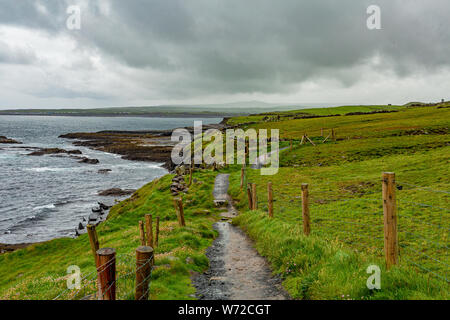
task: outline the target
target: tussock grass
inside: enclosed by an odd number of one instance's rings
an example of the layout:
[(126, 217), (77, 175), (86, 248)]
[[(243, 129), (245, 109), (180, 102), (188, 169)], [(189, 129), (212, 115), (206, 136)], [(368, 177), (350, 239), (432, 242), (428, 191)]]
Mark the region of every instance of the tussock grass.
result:
[[(152, 274), (150, 299), (192, 299), (195, 291), (189, 279), (194, 272), (201, 272), (208, 267), (208, 261), (204, 253), (206, 248), (211, 245), (216, 233), (211, 226), (217, 219), (217, 210), (213, 207), (212, 190), (215, 173), (204, 171), (196, 171), (194, 175), (198, 182), (192, 184), (189, 193), (183, 197), (187, 227), (179, 228), (169, 189), (172, 175), (167, 175), (144, 186), (128, 199), (123, 201), (112, 208), (107, 221), (97, 227), (101, 247), (114, 247), (117, 253), (117, 281), (118, 299), (134, 299), (135, 250), (140, 244), (138, 226), (138, 221), (143, 220), (146, 213), (152, 213), (154, 217), (159, 216), (161, 220), (159, 245), (155, 250), (155, 263), (157, 267)], [(79, 265), (86, 288), (75, 294), (77, 290), (64, 292), (59, 299), (81, 298), (95, 292), (95, 267), (87, 234), (75, 239), (58, 239), (35, 245), (10, 253), (0, 255), (0, 299), (52, 299), (66, 289), (67, 267), (71, 265)]]
[[(234, 219), (235, 223), (245, 229), (250, 236), (255, 240), (257, 250), (269, 260), (275, 272), (283, 277), (283, 284), (292, 297), (298, 299), (340, 299), (364, 300), (387, 299), (449, 299), (449, 294), (446, 287), (436, 280), (418, 275), (412, 267), (406, 266), (395, 267), (387, 272), (384, 266), (383, 259), (364, 254), (358, 253), (347, 248), (338, 241), (327, 241), (317, 236), (304, 236), (300, 227), (282, 221), (278, 219), (269, 219), (266, 213), (259, 211), (254, 212), (246, 212)], [(381, 290), (369, 290), (365, 284), (369, 276), (366, 272), (368, 265), (378, 265), (381, 270)]]

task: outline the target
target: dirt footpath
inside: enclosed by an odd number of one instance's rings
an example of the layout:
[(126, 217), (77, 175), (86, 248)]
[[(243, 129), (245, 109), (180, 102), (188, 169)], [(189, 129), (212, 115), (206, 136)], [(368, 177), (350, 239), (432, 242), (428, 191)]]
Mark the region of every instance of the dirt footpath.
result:
[(283, 290), (280, 278), (272, 276), (271, 270), (266, 260), (257, 253), (252, 242), (241, 229), (232, 225), (227, 221), (238, 214), (236, 210), (232, 205), (231, 200), (227, 193), (229, 174), (220, 174), (216, 177), (214, 193), (215, 200), (221, 203), (227, 203), (227, 209), (222, 213), (223, 221), (214, 224), (214, 228), (219, 232), (219, 236), (208, 250), (206, 255), (210, 261), (210, 268), (203, 274), (194, 277), (193, 282), (197, 290), (197, 298), (209, 300), (280, 300), (289, 299), (288, 294)]

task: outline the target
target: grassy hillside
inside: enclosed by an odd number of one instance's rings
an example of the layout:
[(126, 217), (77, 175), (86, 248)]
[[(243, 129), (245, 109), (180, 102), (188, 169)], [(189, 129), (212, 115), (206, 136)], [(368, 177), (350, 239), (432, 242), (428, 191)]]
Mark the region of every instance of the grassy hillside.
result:
[[(411, 107), (405, 106), (359, 106), (292, 111), (229, 119), (230, 123), (247, 123), (244, 128), (278, 128), (285, 147), (293, 139), (293, 147), (281, 151), (279, 173), (273, 176), (261, 176), (258, 170), (246, 169), (246, 181), (257, 183), (258, 211), (248, 211), (247, 194), (240, 190), (240, 165), (231, 165), (221, 171), (230, 173), (230, 192), (241, 214), (234, 222), (243, 228), (254, 239), (257, 250), (269, 260), (275, 273), (282, 275), (284, 286), (292, 297), (299, 299), (449, 299), (450, 262), (448, 253), (450, 224), (450, 189), (449, 168), (450, 156), (449, 109), (438, 106)], [(212, 191), (214, 178), (217, 173), (210, 170), (197, 170), (194, 175), (197, 181), (184, 197), (187, 227), (178, 227), (169, 187), (172, 175), (168, 175), (141, 188), (130, 198), (113, 207), (107, 221), (98, 227), (101, 247), (114, 247), (118, 253), (118, 295), (120, 299), (133, 299), (134, 285), (134, 252), (139, 243), (138, 222), (147, 212), (162, 218), (160, 245), (156, 249), (156, 268), (152, 276), (151, 299), (192, 299), (195, 291), (190, 282), (191, 275), (209, 267), (205, 252), (215, 236), (211, 225), (219, 219), (217, 209), (213, 208)], [(87, 235), (74, 239), (58, 239), (0, 256), (0, 299), (52, 299), (62, 292), (61, 299), (81, 298), (95, 291), (95, 269)], [(385, 171), (396, 172), (400, 253), (400, 265), (388, 271), (384, 269), (381, 175)], [(308, 237), (302, 234), (300, 183), (309, 183), (312, 234)], [(68, 265), (79, 265), (88, 287), (81, 292), (64, 292)], [(382, 290), (368, 290), (366, 268), (372, 264), (381, 266)], [(267, 184), (270, 180), (274, 185), (274, 219), (267, 218)], [(306, 133), (316, 143), (300, 145), (301, 137)], [(316, 118), (301, 118), (301, 114), (313, 113), (317, 115), (342, 115)], [(335, 130), (337, 140), (322, 142), (331, 130)], [(388, 113), (354, 114), (380, 110), (397, 111)]]
[[(450, 221), (450, 182), (448, 169), (450, 160), (449, 109), (434, 107), (403, 109), (400, 112), (307, 119), (290, 119), (249, 124), (248, 128), (278, 128), (282, 138), (294, 140), (293, 147), (281, 151), (279, 173), (273, 176), (261, 176), (257, 170), (246, 169), (246, 181), (257, 183), (258, 213), (247, 212), (236, 220), (255, 239), (257, 247), (272, 263), (277, 271), (286, 276), (285, 285), (293, 296), (317, 299), (341, 297), (341, 293), (356, 299), (367, 295), (365, 268), (370, 261), (377, 261), (378, 265), (383, 266), (383, 223), (381, 193), (381, 174), (385, 171), (396, 172), (399, 225), (400, 261), (399, 274), (384, 272), (388, 279), (383, 290), (371, 294), (371, 298), (416, 299), (435, 296), (448, 299), (448, 282), (450, 278), (449, 241)], [(299, 186), (303, 183), (309, 183), (312, 237), (309, 241), (302, 238), (301, 191)], [(234, 172), (231, 177), (232, 193), (241, 212), (248, 209), (247, 193), (240, 190), (240, 172)], [(358, 254), (358, 258), (347, 253), (351, 262), (332, 267), (333, 271), (348, 278), (334, 278), (328, 264), (335, 264), (336, 245)], [(273, 184), (275, 218), (269, 221), (263, 212), (267, 212), (267, 184), (270, 180)], [(336, 141), (322, 142), (332, 127), (338, 135)], [(306, 132), (317, 145), (308, 144), (300, 145), (300, 139)], [(295, 250), (307, 243), (307, 254)], [(318, 246), (328, 254), (309, 247)], [(420, 284), (413, 279), (423, 277)], [(392, 287), (390, 282), (397, 283), (397, 288)], [(320, 135), (324, 127), (324, 136)], [(298, 258), (300, 262), (292, 264)]]
[[(433, 288), (448, 289), (448, 285), (442, 279), (449, 278), (448, 255), (450, 220), (448, 206), (449, 195), (435, 190), (449, 190), (448, 167), (441, 165), (449, 162), (450, 147), (411, 155), (392, 155), (377, 159), (330, 166), (293, 168), (284, 166), (275, 176), (262, 176), (252, 170), (247, 170), (247, 181), (257, 183), (258, 208), (263, 212), (267, 212), (267, 182), (273, 182), (274, 206), (274, 219), (270, 222), (276, 227), (291, 229), (278, 235), (282, 241), (301, 234), (302, 223), (300, 183), (309, 183), (311, 227), (314, 239), (326, 240), (357, 252), (363, 257), (372, 257), (378, 265), (383, 266), (383, 222), (381, 194), (381, 172), (386, 171), (394, 171), (399, 185), (403, 189), (397, 191), (399, 236), (401, 264), (407, 271), (437, 280)], [(248, 206), (247, 195), (239, 189), (240, 175), (237, 171), (231, 177), (232, 193), (241, 211), (247, 210)], [(256, 221), (240, 218), (238, 224), (257, 229), (255, 237), (258, 246), (267, 246), (264, 241), (273, 242), (265, 237), (263, 225), (257, 226)], [(268, 257), (273, 260), (280, 270), (292, 269), (290, 257), (277, 258), (269, 252)], [(364, 283), (358, 280), (353, 289), (360, 293), (353, 293), (352, 297), (358, 297), (365, 287)], [(300, 266), (293, 269), (298, 273), (304, 275), (308, 272)], [(365, 276), (364, 265), (360, 265), (358, 279)], [(431, 187), (434, 191), (413, 187), (417, 185)], [(336, 290), (333, 297), (338, 297), (340, 290)], [(386, 291), (378, 297), (387, 298)], [(294, 295), (298, 294), (297, 289), (292, 288)], [(313, 296), (319, 293), (309, 292)], [(291, 249), (295, 250), (294, 242)], [(413, 269), (415, 263), (419, 266)], [(245, 215), (250, 217), (252, 212)]]
[[(191, 272), (199, 272), (207, 268), (208, 264), (204, 251), (211, 243), (216, 234), (212, 229), (212, 223), (217, 220), (216, 211), (213, 207), (212, 190), (214, 175), (210, 172), (197, 172), (194, 177), (199, 181), (191, 186), (189, 194), (184, 197), (185, 211), (187, 227), (179, 228), (169, 188), (172, 175), (168, 175), (141, 188), (129, 199), (124, 201), (112, 208), (108, 220), (97, 228), (101, 247), (113, 247), (117, 252), (118, 299), (134, 299), (135, 250), (139, 245), (138, 221), (143, 220), (146, 213), (150, 213), (161, 218), (159, 246), (155, 250), (155, 263), (158, 267), (152, 275), (151, 299), (193, 299), (192, 294), (196, 293), (190, 282)], [(0, 255), (0, 299), (53, 299), (63, 292), (59, 299), (81, 298), (95, 292), (95, 265), (86, 234), (76, 239), (59, 239), (36, 245), (11, 253)], [(66, 284), (66, 268), (71, 265), (78, 265), (81, 269), (83, 280), (83, 286), (87, 284), (87, 288), (82, 290), (75, 296), (76, 290), (72, 292), (65, 292)]]

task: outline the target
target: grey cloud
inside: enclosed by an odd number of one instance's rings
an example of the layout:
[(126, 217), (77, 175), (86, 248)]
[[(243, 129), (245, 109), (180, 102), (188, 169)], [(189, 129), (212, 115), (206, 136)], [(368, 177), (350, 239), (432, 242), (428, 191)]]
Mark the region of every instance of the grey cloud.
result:
[(43, 90), (33, 94), (36, 96), (42, 98), (64, 98), (68, 99), (83, 98), (87, 98), (97, 100), (104, 100), (112, 97), (111, 96), (94, 92), (87, 90), (79, 91), (81, 90), (76, 90), (59, 86), (51, 86)]
[[(61, 0), (47, 0), (43, 1), (37, 0), (0, 0), (0, 24), (16, 26), (23, 26), (33, 28), (44, 29), (48, 31), (59, 32), (64, 25), (65, 27), (66, 16), (64, 15), (68, 5), (69, 1)], [(41, 12), (38, 8), (38, 6), (46, 7), (46, 13)]]
[[(40, 1), (48, 10), (48, 16), (39, 12), (33, 1), (0, 1), (2, 8), (0, 15), (0, 24), (20, 25), (68, 35), (74, 38), (80, 48), (91, 48), (124, 65), (141, 70), (149, 69), (166, 74), (166, 78), (158, 85), (158, 79), (151, 79), (153, 85), (167, 96), (185, 97), (210, 93), (224, 94), (261, 92), (266, 93), (288, 93), (295, 85), (314, 78), (326, 78), (340, 81), (343, 86), (351, 86), (363, 76), (357, 70), (350, 72), (355, 66), (364, 65), (374, 56), (380, 56), (379, 70), (393, 71), (401, 78), (425, 69), (432, 72), (450, 66), (450, 32), (447, 15), (450, 10), (450, 2), (446, 0), (434, 0), (432, 6), (428, 0), (412, 1), (388, 0), (325, 0), (321, 1), (291, 0), (276, 1), (270, 0), (154, 0), (150, 1), (138, 0), (130, 1), (116, 0), (106, 1), (111, 7), (109, 16), (102, 12), (100, 1), (88, 1), (88, 8), (82, 11), (82, 29), (78, 31), (65, 30), (66, 6), (78, 1)], [(382, 30), (372, 32), (366, 28), (366, 8), (372, 4), (380, 5), (382, 12)]]
[(0, 40), (0, 63), (11, 64), (30, 64), (37, 61), (37, 57), (33, 51), (21, 48), (14, 48), (10, 46), (6, 43)]

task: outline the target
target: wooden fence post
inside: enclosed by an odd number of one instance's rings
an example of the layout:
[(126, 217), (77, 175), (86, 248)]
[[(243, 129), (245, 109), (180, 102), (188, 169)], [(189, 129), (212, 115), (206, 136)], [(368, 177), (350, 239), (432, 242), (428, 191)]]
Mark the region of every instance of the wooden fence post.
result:
[(98, 237), (95, 226), (89, 224), (86, 226), (89, 238), (91, 249), (92, 252), (96, 261), (97, 261), (97, 253), (96, 253), (99, 249), (99, 244)]
[(256, 183), (252, 183), (252, 208), (253, 210), (257, 210), (257, 202), (256, 187)]
[(252, 200), (251, 187), (251, 183), (248, 183), (247, 186), (247, 192), (248, 198), (249, 210), (253, 210)]
[(310, 143), (314, 146), (315, 146), (315, 144), (306, 134), (305, 136)]
[(159, 242), (159, 225), (160, 217), (158, 217), (160, 216), (156, 217), (155, 238), (155, 247), (157, 247)]
[(139, 221), (139, 225), (140, 237), (141, 245), (144, 245), (144, 247), (146, 243), (145, 238), (145, 234), (144, 225), (143, 221)]
[(395, 195), (396, 188), (395, 185), (395, 173), (389, 172), (383, 173), (382, 186), (383, 207), (384, 221), (384, 241), (385, 257), (387, 269), (389, 269), (392, 265), (396, 265), (398, 262), (398, 245), (397, 222), (396, 193)]
[(97, 251), (98, 260), (99, 266), (97, 267), (98, 277), (100, 284), (100, 288), (101, 300), (116, 300), (116, 253), (115, 249), (111, 248), (102, 248)]
[(146, 241), (147, 239), (146, 245), (152, 247), (153, 247), (153, 229), (152, 216), (151, 214), (147, 214), (145, 215), (146, 225)]
[(240, 188), (242, 192), (244, 180), (244, 167), (242, 167), (241, 169), (241, 173)]
[(332, 129), (331, 134), (333, 142), (334, 141), (336, 141), (336, 138), (334, 129)]
[(273, 218), (273, 201), (272, 186), (272, 182), (268, 182), (268, 213), (270, 218)]
[(303, 226), (303, 230), (305, 235), (309, 235), (310, 233), (310, 223), (309, 206), (309, 202), (308, 184), (304, 183), (301, 185), (302, 195), (302, 208)]
[[(88, 234), (92, 253), (93, 253), (95, 264), (98, 269), (99, 264), (97, 252), (99, 249), (99, 244), (98, 237), (95, 226), (88, 224), (86, 227)], [(99, 277), (97, 277), (98, 298), (100, 300), (101, 300), (100, 281)]]
[(136, 277), (135, 296), (135, 300), (148, 300), (149, 292), (149, 285), (154, 256), (153, 253), (153, 248), (149, 246), (139, 246), (136, 251)]
[(185, 225), (184, 212), (182, 200), (181, 198), (173, 198), (174, 204), (177, 214), (180, 227), (184, 227)]
[(183, 227), (186, 226), (185, 221), (184, 214), (183, 203), (181, 197), (178, 201), (179, 210), (180, 214), (181, 222)]

